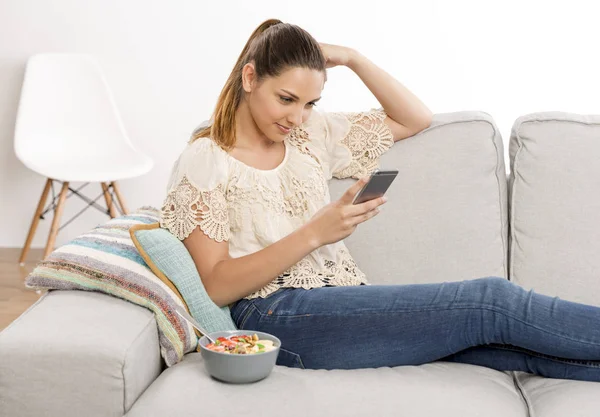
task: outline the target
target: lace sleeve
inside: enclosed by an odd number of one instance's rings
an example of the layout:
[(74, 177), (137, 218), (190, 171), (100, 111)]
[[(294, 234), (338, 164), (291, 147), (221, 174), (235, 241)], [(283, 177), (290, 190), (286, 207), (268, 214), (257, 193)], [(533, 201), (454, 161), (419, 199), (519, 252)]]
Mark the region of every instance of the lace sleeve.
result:
[(323, 113), (326, 125), (327, 134), (325, 141), (329, 163), (330, 172), (333, 177), (340, 178), (347, 178), (352, 177), (357, 179), (372, 173), (379, 165), (380, 156), (393, 146), (394, 142), (392, 132), (384, 121), (387, 116), (382, 107), (363, 112), (353, 113)]
[(209, 153), (205, 145), (197, 146), (194, 142), (180, 157), (174, 165), (169, 183), (169, 190), (161, 208), (160, 226), (168, 230), (180, 240), (186, 239), (197, 226), (208, 236), (218, 242), (228, 241), (230, 237), (230, 228), (228, 206), (225, 194), (223, 167), (218, 166), (216, 156)]

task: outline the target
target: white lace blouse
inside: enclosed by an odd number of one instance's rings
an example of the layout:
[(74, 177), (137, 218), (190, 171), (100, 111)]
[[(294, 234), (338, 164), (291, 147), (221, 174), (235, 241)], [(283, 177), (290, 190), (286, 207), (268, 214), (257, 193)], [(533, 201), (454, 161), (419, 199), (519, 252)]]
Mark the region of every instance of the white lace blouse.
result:
[[(394, 144), (392, 133), (384, 121), (386, 115), (383, 108), (357, 113), (332, 113), (313, 110), (309, 120), (292, 130), (285, 139), (285, 157), (278, 167), (270, 170), (263, 170), (251, 167), (231, 156), (209, 138), (200, 138), (188, 144), (174, 164), (167, 187), (167, 195), (161, 209), (160, 226), (167, 229), (180, 240), (184, 240), (198, 226), (206, 235), (219, 242), (228, 241), (230, 256), (234, 258), (254, 253), (280, 240), (310, 220), (314, 213), (331, 201), (327, 183), (332, 178), (360, 178), (372, 172), (378, 165), (380, 156)], [(329, 285), (342, 286), (368, 284), (364, 274), (356, 265), (343, 241), (319, 247), (261, 289), (245, 298), (264, 297), (283, 287), (290, 287), (307, 289)]]

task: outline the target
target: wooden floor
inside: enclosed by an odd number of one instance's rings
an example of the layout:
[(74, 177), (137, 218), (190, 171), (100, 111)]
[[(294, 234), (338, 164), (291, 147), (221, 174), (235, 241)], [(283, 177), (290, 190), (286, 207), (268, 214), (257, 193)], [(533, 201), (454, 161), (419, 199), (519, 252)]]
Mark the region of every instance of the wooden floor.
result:
[(36, 293), (36, 291), (25, 288), (24, 281), (27, 276), (41, 259), (43, 255), (43, 249), (31, 249), (28, 254), (24, 267), (19, 265), (18, 260), (21, 250), (20, 248), (0, 248), (0, 331), (6, 327), (38, 299), (42, 295)]

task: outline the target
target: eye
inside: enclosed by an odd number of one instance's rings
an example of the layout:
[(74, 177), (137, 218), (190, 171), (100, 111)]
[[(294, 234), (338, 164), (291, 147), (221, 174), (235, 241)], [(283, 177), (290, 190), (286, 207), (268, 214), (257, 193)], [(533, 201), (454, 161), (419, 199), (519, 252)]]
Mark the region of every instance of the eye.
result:
[[(285, 103), (291, 103), (295, 100), (289, 97), (283, 96), (279, 96), (281, 100)], [(307, 104), (307, 105), (311, 107), (311, 108), (316, 106), (317, 105), (315, 102), (311, 102)]]

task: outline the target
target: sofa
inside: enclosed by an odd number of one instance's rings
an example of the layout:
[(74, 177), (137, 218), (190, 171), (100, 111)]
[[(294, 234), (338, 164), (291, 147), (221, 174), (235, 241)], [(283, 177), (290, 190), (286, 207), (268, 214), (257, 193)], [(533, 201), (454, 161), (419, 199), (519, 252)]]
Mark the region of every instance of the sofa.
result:
[[(351, 370), (303, 370), (276, 365), (270, 377), (256, 383), (241, 385), (222, 383), (208, 376), (200, 352), (187, 353), (181, 362), (167, 368), (160, 354), (156, 321), (152, 311), (115, 297), (92, 291), (49, 291), (0, 334), (0, 416), (118, 417), (249, 415), (274, 416), (404, 416), (568, 417), (600, 415), (600, 383), (546, 378), (521, 371), (500, 371), (475, 365), (441, 361), (420, 365)], [(600, 306), (600, 215), (600, 116), (557, 112), (534, 113), (519, 117), (512, 127), (509, 148), (511, 174), (507, 174), (502, 137), (491, 115), (477, 110), (436, 114), (430, 128), (395, 144), (381, 159), (380, 168), (397, 168), (400, 173), (388, 192), (389, 200), (378, 216), (360, 226), (345, 242), (358, 264), (373, 284), (403, 284), (468, 280), (488, 276), (503, 277), (537, 292)], [(330, 183), (331, 199), (338, 198), (354, 181), (333, 179)]]

